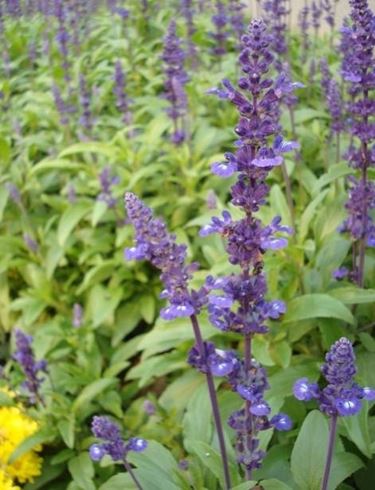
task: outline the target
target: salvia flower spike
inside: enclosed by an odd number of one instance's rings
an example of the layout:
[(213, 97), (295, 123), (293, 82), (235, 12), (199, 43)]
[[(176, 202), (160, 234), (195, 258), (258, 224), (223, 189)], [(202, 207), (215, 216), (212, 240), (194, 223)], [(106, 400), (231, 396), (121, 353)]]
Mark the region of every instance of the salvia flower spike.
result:
[(225, 488), (229, 489), (231, 485), (228, 462), (220, 413), (213, 379), (214, 375), (224, 376), (228, 374), (236, 363), (232, 355), (216, 350), (213, 344), (203, 341), (197, 317), (203, 306), (207, 304), (207, 288), (203, 287), (198, 290), (190, 290), (188, 283), (198, 266), (194, 263), (186, 265), (187, 246), (177, 244), (175, 235), (169, 233), (165, 224), (162, 220), (154, 217), (152, 211), (135, 195), (128, 192), (125, 196), (125, 202), (128, 218), (135, 230), (135, 246), (125, 249), (125, 259), (130, 260), (147, 260), (155, 267), (162, 271), (160, 277), (164, 285), (161, 297), (167, 300), (167, 304), (161, 311), (161, 317), (167, 320), (183, 317), (189, 318), (195, 335), (196, 344), (189, 356), (188, 362), (205, 375), (216, 429), (218, 437), (224, 472)]
[(47, 364), (45, 360), (36, 361), (32, 348), (33, 337), (23, 332), (20, 328), (15, 329), (15, 337), (16, 349), (13, 357), (19, 364), (26, 378), (26, 379), (23, 385), (27, 392), (31, 403), (35, 404), (37, 402), (43, 403), (40, 393), (40, 387), (44, 379), (41, 375), (41, 373), (46, 372)]
[(330, 417), (331, 424), (329, 442), (325, 469), (323, 477), (322, 490), (326, 490), (331, 466), (337, 422), (338, 417), (352, 416), (358, 413), (362, 408), (362, 400), (375, 401), (375, 390), (369, 387), (361, 387), (353, 379), (357, 371), (355, 363), (355, 354), (351, 343), (347, 338), (343, 337), (334, 343), (326, 355), (325, 362), (321, 368), (321, 372), (327, 383), (324, 388), (320, 388), (316, 383), (312, 383), (306, 378), (302, 378), (296, 381), (293, 388), (294, 395), (298, 400), (305, 401), (309, 401), (314, 399), (318, 402), (320, 411)]
[(233, 103), (238, 110), (239, 120), (235, 129), (238, 139), (235, 153), (225, 153), (225, 162), (217, 162), (212, 165), (212, 172), (223, 178), (237, 174), (237, 180), (231, 189), (231, 201), (233, 205), (242, 209), (245, 216), (236, 222), (228, 211), (224, 211), (221, 218), (216, 217), (200, 231), (202, 236), (219, 232), (225, 239), (229, 262), (240, 267), (239, 273), (219, 278), (207, 277), (209, 320), (219, 330), (240, 333), (244, 338), (244, 360), (236, 362), (235, 367), (228, 375), (229, 383), (245, 402), (245, 408), (233, 413), (228, 423), (237, 433), (237, 449), (238, 461), (244, 465), (250, 480), (252, 470), (260, 467), (265, 454), (259, 447), (258, 432), (272, 427), (286, 431), (291, 425), (289, 418), (283, 413), (269, 419), (271, 410), (264, 398), (264, 394), (268, 387), (266, 372), (252, 357), (251, 346), (253, 334), (267, 333), (267, 319), (277, 320), (286, 310), (283, 301), (269, 301), (265, 299), (267, 288), (266, 278), (263, 272), (263, 255), (267, 249), (277, 250), (287, 245), (287, 239), (279, 234), (289, 234), (293, 230), (282, 225), (280, 217), (276, 217), (266, 227), (254, 215), (266, 201), (269, 190), (265, 179), (272, 168), (282, 165), (284, 152), (297, 148), (297, 143), (282, 140), (278, 114), (280, 103), (285, 94), (291, 94), (296, 86), (284, 73), (279, 73), (275, 81), (265, 76), (275, 60), (271, 50), (272, 38), (269, 34), (263, 21), (256, 19), (251, 22), (247, 35), (242, 36), (242, 49), (239, 59), (243, 74), (238, 82), (238, 90), (227, 80), (223, 80), (223, 88), (209, 90), (214, 94)]
[(132, 438), (127, 441), (124, 441), (119, 426), (109, 418), (105, 416), (94, 416), (93, 418), (91, 427), (93, 435), (100, 441), (91, 445), (89, 452), (90, 456), (93, 461), (99, 461), (106, 455), (110, 456), (114, 462), (121, 461), (139, 490), (142, 490), (143, 488), (135, 475), (131, 466), (127, 460), (127, 456), (129, 452), (142, 452), (147, 448), (148, 444), (146, 440), (136, 437)]

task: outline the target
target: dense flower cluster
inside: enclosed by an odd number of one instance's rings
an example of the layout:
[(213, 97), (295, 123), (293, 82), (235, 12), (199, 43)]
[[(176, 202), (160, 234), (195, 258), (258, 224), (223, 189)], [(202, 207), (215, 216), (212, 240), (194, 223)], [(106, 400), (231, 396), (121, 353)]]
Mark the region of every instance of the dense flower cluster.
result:
[[(24, 413), (23, 407), (13, 406), (11, 407), (0, 407), (0, 488), (3, 490), (14, 490), (19, 489), (15, 482), (16, 481), (22, 484), (28, 482), (32, 482), (36, 476), (41, 475), (42, 459), (37, 453), (42, 450), (41, 446), (37, 446), (23, 454), (13, 462), (9, 464), (9, 458), (15, 449), (27, 438), (34, 434), (38, 429), (38, 424)], [(13, 394), (6, 391), (8, 395), (13, 396)]]
[(286, 36), (287, 24), (287, 16), (289, 15), (290, 11), (287, 0), (265, 0), (263, 3), (263, 8), (266, 14), (268, 28), (272, 35), (272, 42), (271, 44), (273, 52), (282, 57), (288, 51)]
[(129, 110), (129, 100), (126, 93), (126, 85), (125, 74), (122, 67), (121, 61), (118, 59), (115, 65), (114, 76), (114, 81), (113, 92), (116, 98), (116, 107), (123, 116), (122, 120), (126, 125), (130, 124), (132, 119), (131, 114)]
[(21, 329), (15, 329), (15, 335), (16, 349), (13, 358), (18, 362), (24, 373), (26, 378), (25, 383), (24, 381), (23, 386), (27, 391), (31, 402), (34, 403), (40, 398), (39, 391), (41, 384), (43, 381), (43, 377), (39, 377), (41, 373), (46, 371), (47, 365), (45, 360), (36, 361), (34, 355), (32, 348), (32, 343), (33, 339), (32, 336), (25, 334)]
[(99, 182), (101, 190), (96, 200), (105, 202), (109, 209), (116, 207), (117, 199), (113, 195), (112, 190), (113, 186), (119, 183), (119, 176), (111, 176), (111, 170), (109, 166), (105, 166), (99, 175)]
[(348, 217), (341, 227), (341, 231), (348, 231), (352, 236), (354, 241), (358, 243), (357, 252), (354, 256), (352, 277), (363, 287), (364, 275), (365, 245), (375, 246), (375, 225), (371, 216), (371, 210), (375, 208), (375, 184), (368, 180), (368, 169), (375, 164), (375, 153), (373, 147), (373, 143), (375, 136), (375, 124), (372, 117), (375, 109), (375, 102), (370, 96), (371, 91), (375, 88), (374, 61), (373, 47), (375, 42), (374, 23), (374, 15), (368, 6), (367, 0), (351, 0), (351, 23), (346, 22), (341, 31), (342, 35), (341, 49), (343, 56), (341, 72), (344, 80), (348, 86), (348, 92), (351, 99), (348, 109), (351, 122), (349, 126), (352, 138), (352, 143), (347, 153), (349, 165), (360, 171), (360, 178), (350, 178), (349, 200), (346, 205), (348, 212)]
[(210, 35), (214, 41), (214, 45), (212, 49), (212, 53), (217, 56), (220, 57), (226, 54), (227, 51), (226, 44), (229, 34), (227, 30), (227, 25), (229, 21), (225, 5), (221, 0), (216, 0), (215, 5), (215, 14), (211, 18), (213, 24), (215, 28), (215, 31), (210, 33)]
[(139, 452), (143, 452), (147, 447), (147, 441), (140, 438), (131, 438), (126, 442), (123, 440), (119, 426), (107, 417), (103, 416), (95, 416), (92, 421), (92, 427), (91, 427), (93, 435), (102, 442), (93, 444), (90, 448), (90, 456), (95, 461), (100, 461), (105, 455), (109, 455), (114, 461), (123, 461), (130, 451)]
[(184, 67), (185, 53), (181, 46), (181, 42), (176, 33), (176, 24), (173, 20), (169, 25), (167, 34), (164, 40), (164, 48), (162, 58), (164, 65), (164, 69), (166, 77), (164, 88), (165, 90), (163, 95), (170, 104), (167, 113), (173, 122), (173, 131), (171, 139), (174, 144), (181, 144), (186, 138), (186, 134), (184, 128), (184, 119), (187, 109), (187, 98), (185, 90), (185, 85), (188, 81), (188, 77)]
[(162, 298), (167, 299), (168, 305), (161, 310), (161, 315), (164, 319), (169, 320), (179, 317), (188, 317), (199, 312), (206, 299), (205, 290), (196, 291), (188, 289), (188, 282), (197, 267), (196, 263), (186, 265), (186, 246), (177, 244), (175, 235), (169, 233), (164, 222), (157, 218), (153, 217), (151, 210), (145, 206), (143, 202), (130, 192), (125, 194), (125, 203), (128, 216), (135, 230), (136, 236), (136, 246), (125, 250), (125, 255), (128, 260), (147, 260), (161, 271), (161, 278), (165, 288), (161, 295)]
[(367, 387), (363, 388), (353, 381), (353, 378), (356, 373), (355, 356), (351, 342), (347, 338), (343, 337), (333, 344), (330, 350), (326, 355), (325, 362), (321, 369), (321, 371), (328, 384), (324, 388), (320, 388), (316, 383), (310, 383), (307, 378), (302, 378), (295, 382), (293, 391), (295, 396), (298, 400), (307, 401), (314, 399), (318, 400), (320, 410), (328, 416), (348, 416), (356, 414), (361, 410), (361, 399), (371, 400), (375, 400), (375, 390)]

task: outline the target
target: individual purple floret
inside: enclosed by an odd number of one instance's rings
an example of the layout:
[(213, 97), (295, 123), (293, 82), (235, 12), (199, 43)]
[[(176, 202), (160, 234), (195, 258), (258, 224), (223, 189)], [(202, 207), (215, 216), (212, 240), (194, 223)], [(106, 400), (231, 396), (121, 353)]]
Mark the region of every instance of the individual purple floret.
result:
[(113, 92), (116, 98), (116, 107), (123, 116), (122, 121), (127, 125), (131, 124), (132, 119), (131, 114), (129, 110), (129, 101), (126, 92), (126, 83), (125, 76), (120, 60), (118, 60), (115, 65), (114, 80)]
[(307, 378), (299, 379), (295, 384), (293, 390), (295, 397), (302, 401), (308, 401), (316, 399), (322, 412), (331, 417), (354, 415), (360, 411), (362, 404), (361, 399), (373, 400), (373, 390), (367, 387), (365, 388), (360, 387), (353, 379), (356, 373), (355, 356), (351, 342), (347, 338), (343, 337), (333, 344), (330, 350), (326, 355), (325, 362), (321, 369), (323, 375), (328, 384), (323, 388), (319, 388), (316, 383), (310, 383)]
[(75, 303), (73, 307), (72, 324), (74, 328), (78, 328), (82, 326), (83, 320), (83, 312), (84, 314), (83, 308), (80, 304), (76, 303)]
[(12, 358), (18, 362), (26, 378), (23, 386), (27, 391), (29, 395), (31, 403), (36, 403), (36, 401), (41, 401), (41, 397), (39, 393), (40, 387), (44, 379), (45, 378), (39, 376), (42, 372), (46, 372), (47, 364), (45, 360), (35, 361), (34, 354), (32, 348), (32, 343), (33, 339), (32, 336), (26, 334), (21, 330), (17, 328), (15, 331), (15, 339), (16, 349)]
[(361, 288), (364, 284), (365, 256), (366, 246), (375, 246), (375, 225), (371, 216), (371, 210), (375, 208), (375, 186), (368, 178), (368, 169), (375, 164), (375, 153), (373, 149), (373, 143), (375, 136), (375, 124), (372, 117), (375, 109), (375, 102), (369, 95), (375, 89), (374, 62), (373, 48), (375, 43), (374, 15), (370, 9), (366, 0), (350, 0), (351, 11), (350, 20), (346, 20), (341, 30), (342, 40), (340, 48), (343, 56), (341, 70), (342, 76), (347, 85), (347, 90), (351, 100), (348, 106), (349, 115), (351, 122), (348, 126), (351, 134), (351, 145), (346, 155), (350, 166), (359, 170), (359, 177), (349, 179), (349, 199), (346, 205), (348, 216), (340, 231), (348, 231), (352, 236), (353, 242), (353, 271), (352, 276)]
[(116, 207), (117, 199), (113, 196), (112, 191), (113, 186), (119, 183), (119, 176), (111, 176), (111, 170), (109, 166), (105, 166), (99, 175), (99, 180), (101, 191), (97, 197), (97, 200), (105, 202), (109, 209)]
[(143, 452), (147, 447), (147, 441), (140, 438), (132, 438), (125, 442), (122, 437), (120, 429), (118, 425), (105, 416), (94, 416), (91, 428), (93, 435), (100, 440), (100, 442), (92, 445), (89, 450), (91, 458), (95, 461), (100, 461), (105, 455), (109, 455), (114, 461), (124, 461), (127, 455), (130, 451), (139, 452)]
[(170, 103), (170, 107), (166, 110), (173, 123), (173, 132), (171, 138), (172, 142), (177, 145), (181, 144), (186, 138), (186, 134), (184, 128), (184, 120), (187, 110), (187, 98), (185, 90), (185, 85), (189, 79), (184, 68), (185, 53), (181, 47), (181, 43), (176, 33), (176, 24), (173, 20), (169, 25), (167, 34), (164, 40), (164, 48), (162, 58), (164, 65), (164, 70), (166, 77), (163, 97)]
[(210, 33), (211, 38), (214, 40), (214, 45), (212, 49), (212, 53), (219, 58), (227, 53), (227, 49), (226, 44), (229, 34), (227, 30), (227, 25), (229, 21), (224, 3), (220, 0), (216, 0), (215, 5), (215, 14), (211, 18), (212, 22), (215, 27), (215, 31)]
[(346, 267), (341, 267), (337, 269), (335, 269), (332, 273), (332, 277), (337, 280), (342, 280), (348, 276), (349, 272), (348, 268)]
[(143, 409), (147, 415), (151, 416), (155, 414), (156, 412), (156, 408), (154, 404), (150, 400), (146, 399), (143, 404)]

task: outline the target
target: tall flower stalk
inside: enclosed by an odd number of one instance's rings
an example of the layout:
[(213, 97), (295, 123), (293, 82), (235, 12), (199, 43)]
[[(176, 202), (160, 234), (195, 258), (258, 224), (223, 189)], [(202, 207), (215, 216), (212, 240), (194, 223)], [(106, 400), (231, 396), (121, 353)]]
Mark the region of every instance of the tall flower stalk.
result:
[(171, 140), (176, 146), (186, 141), (185, 119), (187, 108), (187, 96), (185, 90), (185, 85), (188, 81), (188, 77), (184, 67), (185, 53), (181, 46), (181, 42), (176, 33), (176, 24), (173, 20), (169, 25), (167, 34), (164, 40), (164, 48), (162, 58), (164, 65), (164, 69), (166, 78), (164, 86), (164, 91), (163, 95), (170, 104), (167, 113), (173, 123), (173, 130)]
[(320, 388), (316, 383), (310, 383), (307, 378), (302, 378), (296, 381), (293, 389), (294, 395), (297, 399), (305, 402), (316, 399), (319, 404), (320, 411), (325, 414), (330, 418), (330, 429), (326, 460), (322, 481), (321, 490), (327, 490), (332, 461), (338, 418), (357, 414), (361, 410), (362, 404), (361, 399), (372, 401), (375, 400), (375, 390), (368, 387), (361, 388), (353, 379), (356, 373), (355, 356), (351, 342), (347, 338), (343, 337), (333, 344), (330, 350), (326, 355), (325, 362), (321, 369), (323, 376), (328, 383), (324, 388)]
[(374, 114), (375, 106), (374, 100), (370, 96), (371, 91), (375, 88), (375, 78), (373, 73), (374, 59), (373, 50), (375, 41), (374, 24), (374, 15), (368, 6), (367, 0), (350, 0), (351, 12), (351, 23), (346, 23), (342, 29), (342, 41), (341, 46), (343, 50), (342, 73), (350, 98), (348, 110), (351, 121), (350, 129), (351, 137), (351, 144), (347, 153), (347, 158), (350, 166), (359, 171), (360, 175), (358, 179), (353, 176), (350, 180), (349, 198), (346, 204), (348, 215), (340, 230), (349, 232), (353, 240), (353, 266), (352, 277), (361, 288), (364, 284), (365, 256), (366, 245), (375, 246), (375, 225), (370, 214), (371, 210), (375, 208), (375, 183), (368, 180), (368, 169), (375, 164), (375, 156), (371, 146), (375, 136), (375, 123), (369, 118)]
[(248, 33), (242, 37), (242, 50), (239, 59), (243, 75), (238, 82), (239, 91), (227, 80), (223, 81), (224, 89), (212, 89), (211, 92), (231, 101), (239, 111), (239, 120), (235, 130), (239, 138), (236, 152), (225, 154), (225, 161), (214, 163), (212, 169), (215, 174), (225, 178), (237, 173), (237, 182), (231, 187), (231, 201), (234, 206), (241, 208), (246, 216), (235, 222), (228, 211), (224, 211), (221, 219), (216, 217), (200, 231), (203, 236), (213, 233), (220, 233), (225, 239), (230, 263), (240, 267), (240, 272), (223, 278), (215, 279), (211, 277), (207, 279), (206, 287), (213, 292), (208, 297), (209, 318), (213, 325), (223, 331), (231, 331), (241, 334), (244, 340), (244, 358), (230, 375), (230, 384), (244, 401), (246, 407), (232, 414), (228, 424), (237, 431), (237, 447), (238, 461), (245, 466), (247, 478), (251, 478), (252, 471), (260, 466), (265, 453), (259, 449), (258, 431), (273, 427), (286, 431), (292, 424), (285, 414), (279, 414), (269, 420), (270, 408), (264, 399), (264, 393), (268, 386), (265, 370), (252, 358), (252, 340), (255, 334), (265, 334), (268, 330), (265, 322), (269, 319), (277, 320), (286, 310), (283, 301), (269, 301), (265, 299), (267, 288), (266, 278), (263, 272), (263, 255), (267, 249), (278, 249), (287, 245), (287, 239), (275, 235), (279, 232), (290, 233), (290, 229), (280, 224), (281, 219), (277, 217), (266, 227), (254, 215), (265, 202), (269, 191), (266, 181), (269, 171), (283, 163), (282, 153), (297, 148), (296, 143), (283, 141), (278, 121), (279, 106), (283, 96), (293, 90), (293, 85), (282, 73), (275, 80), (265, 77), (275, 60), (271, 52), (272, 37), (268, 34), (264, 21), (255, 19), (251, 22)]
[(151, 210), (132, 193), (127, 193), (125, 197), (125, 204), (129, 220), (135, 229), (136, 242), (135, 246), (125, 250), (125, 257), (129, 260), (147, 260), (161, 271), (161, 279), (165, 288), (160, 296), (167, 300), (167, 306), (160, 311), (161, 317), (167, 320), (183, 317), (189, 318), (192, 326), (195, 338), (197, 353), (196, 367), (205, 374), (223, 464), (225, 490), (231, 487), (228, 461), (221, 418), (213, 378), (213, 373), (221, 374), (223, 363), (227, 368), (225, 374), (229, 372), (233, 365), (231, 357), (224, 356), (211, 349), (212, 345), (204, 342), (202, 336), (197, 316), (207, 301), (207, 291), (205, 287), (198, 290), (190, 290), (188, 285), (193, 273), (197, 268), (197, 264), (186, 264), (186, 246), (177, 244), (175, 235), (169, 233), (164, 222), (154, 217)]

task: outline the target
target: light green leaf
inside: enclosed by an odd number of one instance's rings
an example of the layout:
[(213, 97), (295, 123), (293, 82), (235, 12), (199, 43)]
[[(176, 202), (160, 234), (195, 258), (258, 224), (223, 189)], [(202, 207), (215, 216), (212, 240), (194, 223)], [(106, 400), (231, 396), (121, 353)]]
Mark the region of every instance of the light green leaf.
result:
[(137, 488), (133, 481), (128, 473), (119, 473), (112, 477), (99, 487), (99, 490), (134, 490)]
[(67, 447), (72, 449), (74, 447), (75, 433), (75, 420), (74, 415), (70, 415), (68, 419), (62, 419), (58, 422), (57, 426), (63, 440), (67, 446)]
[(102, 200), (96, 200), (94, 205), (93, 207), (91, 221), (92, 226), (95, 227), (99, 222), (106, 212), (108, 208), (107, 204)]
[(342, 417), (341, 419), (346, 430), (348, 435), (349, 439), (353, 441), (361, 452), (371, 460), (371, 440), (369, 432), (368, 421), (368, 406), (367, 402), (363, 402), (363, 406), (364, 405), (359, 413), (353, 416), (347, 417)]
[(291, 468), (294, 479), (300, 489), (307, 490), (319, 490), (323, 474), (325, 463), (329, 429), (327, 420), (319, 411), (315, 410), (308, 414), (300, 430), (291, 455)]
[(350, 453), (341, 452), (334, 455), (328, 485), (328, 490), (336, 490), (340, 483), (354, 473), (363, 466), (362, 460), (355, 455)]
[(92, 202), (82, 202), (68, 207), (61, 216), (58, 226), (57, 236), (58, 242), (63, 247), (71, 233), (80, 220), (88, 214), (92, 206)]
[(291, 487), (285, 483), (279, 480), (275, 479), (270, 479), (268, 480), (263, 480), (261, 481), (261, 485), (264, 489), (265, 490), (291, 490)]
[(352, 168), (348, 167), (347, 163), (337, 163), (339, 164), (330, 165), (327, 173), (321, 176), (315, 184), (312, 190), (312, 195), (316, 195), (322, 188), (335, 180), (341, 177), (343, 177), (352, 173)]
[(83, 142), (81, 143), (75, 144), (67, 148), (60, 153), (59, 157), (63, 158), (63, 157), (78, 153), (89, 153), (100, 154), (105, 156), (115, 161), (119, 156), (118, 148), (112, 145), (107, 143), (97, 142)]
[(72, 412), (76, 412), (85, 404), (91, 402), (94, 398), (100, 394), (105, 390), (111, 386), (114, 386), (117, 382), (117, 378), (103, 378), (95, 381), (85, 386), (79, 395), (75, 400), (72, 406)]
[(93, 480), (95, 474), (94, 467), (93, 463), (88, 453), (84, 452), (69, 461), (68, 466), (69, 471), (74, 481), (78, 486), (84, 490), (96, 490)]
[(327, 294), (308, 294), (293, 299), (287, 306), (287, 312), (284, 317), (283, 323), (297, 322), (303, 320), (314, 318), (336, 318), (353, 325), (355, 324), (355, 320), (350, 310), (340, 301)]
[(17, 446), (10, 456), (8, 461), (10, 465), (20, 457), (37, 446), (45, 443), (50, 442), (54, 439), (55, 435), (53, 430), (49, 429), (41, 429), (25, 439), (23, 441), (19, 446)]
[(311, 201), (302, 214), (300, 220), (298, 235), (299, 243), (303, 243), (308, 233), (309, 228), (311, 221), (313, 218), (317, 208), (324, 199), (329, 190), (327, 190), (322, 192)]
[(352, 304), (375, 303), (375, 289), (364, 289), (358, 288), (354, 286), (347, 286), (330, 290), (329, 295), (341, 301), (342, 303), (352, 305)]
[(272, 207), (277, 214), (281, 216), (283, 225), (291, 226), (291, 219), (290, 212), (285, 195), (282, 191), (279, 185), (276, 184), (272, 186), (270, 193), (270, 202)]
[(29, 177), (33, 176), (44, 171), (54, 170), (63, 171), (72, 171), (76, 172), (80, 170), (87, 170), (87, 166), (81, 163), (71, 161), (67, 159), (59, 158), (61, 159), (44, 160), (32, 167), (29, 173)]

